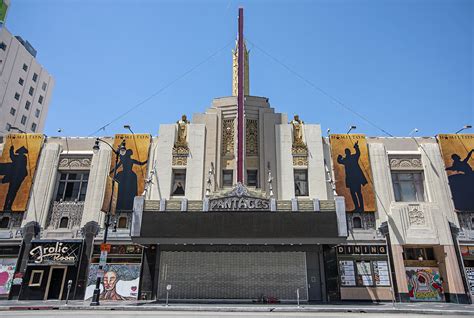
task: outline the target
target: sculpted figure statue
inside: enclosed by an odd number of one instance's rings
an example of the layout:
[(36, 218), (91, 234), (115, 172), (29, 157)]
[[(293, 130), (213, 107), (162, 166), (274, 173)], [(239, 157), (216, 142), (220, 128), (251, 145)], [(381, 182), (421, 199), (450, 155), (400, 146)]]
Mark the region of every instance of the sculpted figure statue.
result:
[(187, 143), (187, 124), (189, 124), (189, 122), (187, 119), (186, 115), (182, 115), (182, 116), (181, 120), (177, 121), (178, 127), (178, 135), (177, 144), (180, 145), (186, 145)]
[(301, 120), (300, 120), (298, 115), (294, 115), (294, 119), (290, 122), (292, 124), (293, 128), (293, 144), (295, 145), (299, 145), (303, 144), (303, 133), (302, 131), (304, 122)]

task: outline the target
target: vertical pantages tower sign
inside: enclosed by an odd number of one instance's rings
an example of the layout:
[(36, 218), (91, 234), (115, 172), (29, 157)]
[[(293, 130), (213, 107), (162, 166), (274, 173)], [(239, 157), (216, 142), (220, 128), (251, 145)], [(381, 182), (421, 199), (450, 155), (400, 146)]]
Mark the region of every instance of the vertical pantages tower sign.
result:
[(330, 136), (331, 153), (333, 164), (337, 194), (345, 197), (346, 211), (351, 212), (374, 212), (376, 208), (375, 203), (375, 197), (373, 185), (367, 144), (365, 135), (361, 134), (334, 134)]
[(26, 210), (34, 175), (36, 170), (37, 164), (44, 138), (42, 134), (7, 134), (2, 154), (0, 158), (0, 211), (14, 211), (18, 212)]
[(437, 137), (440, 147), (451, 191), (455, 209), (459, 211), (474, 211), (474, 134), (439, 134)]
[[(148, 134), (116, 134), (113, 146), (115, 150), (125, 139), (125, 145), (126, 151), (124, 155), (118, 154), (117, 166), (114, 168), (117, 154), (112, 153), (111, 163), (109, 173), (109, 177), (107, 181), (103, 204), (101, 210), (105, 212), (124, 211), (132, 212), (134, 197), (140, 194), (144, 191), (145, 182), (147, 171), (148, 158), (151, 141), (151, 136)], [(114, 192), (112, 211), (108, 211), (109, 207), (110, 198), (112, 194), (112, 181), (115, 169), (117, 169), (116, 177), (115, 181), (116, 185)]]

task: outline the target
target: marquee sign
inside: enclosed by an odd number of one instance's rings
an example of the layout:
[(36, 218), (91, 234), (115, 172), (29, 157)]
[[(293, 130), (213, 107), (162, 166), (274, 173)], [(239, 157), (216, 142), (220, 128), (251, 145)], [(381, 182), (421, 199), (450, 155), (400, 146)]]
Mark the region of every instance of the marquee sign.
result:
[(387, 252), (386, 245), (341, 245), (337, 246), (337, 253), (340, 255), (344, 255), (365, 254), (372, 254), (385, 255)]
[(45, 265), (75, 265), (79, 259), (81, 251), (82, 243), (81, 241), (33, 241), (29, 255), (28, 264)]
[(223, 197), (215, 198), (209, 200), (209, 211), (270, 211), (270, 202), (268, 199), (252, 196), (250, 194), (246, 188), (240, 183), (238, 183), (237, 186)]

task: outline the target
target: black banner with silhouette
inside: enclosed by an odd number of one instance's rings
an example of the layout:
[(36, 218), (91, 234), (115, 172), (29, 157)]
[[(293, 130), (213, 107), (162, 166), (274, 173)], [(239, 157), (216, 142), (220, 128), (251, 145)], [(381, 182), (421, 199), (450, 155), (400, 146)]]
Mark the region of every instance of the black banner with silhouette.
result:
[(367, 145), (365, 135), (361, 134), (334, 134), (330, 135), (331, 151), (337, 194), (345, 198), (346, 211), (351, 212), (375, 212), (375, 200)]
[(445, 169), (448, 176), (449, 183), (456, 211), (474, 211), (474, 134), (439, 134), (437, 137), (445, 165)]
[(39, 156), (43, 142), (43, 134), (10, 134), (6, 136), (2, 155), (0, 158), (0, 211), (13, 211), (17, 212), (26, 211), (31, 187)]
[(114, 198), (116, 195), (116, 205), (113, 201), (113, 208), (111, 212), (120, 211), (125, 211), (132, 212), (134, 197), (141, 194), (144, 190), (146, 176), (149, 151), (152, 137), (148, 134), (116, 134), (113, 146), (115, 150), (121, 144), (122, 140), (125, 140), (126, 151), (124, 155), (120, 155), (116, 166), (114, 167), (116, 159), (116, 154), (112, 154), (110, 169), (109, 174), (110, 179), (107, 180), (106, 190), (102, 207), (102, 212), (109, 212), (110, 199), (112, 192), (112, 180), (115, 168), (117, 169), (114, 191)]

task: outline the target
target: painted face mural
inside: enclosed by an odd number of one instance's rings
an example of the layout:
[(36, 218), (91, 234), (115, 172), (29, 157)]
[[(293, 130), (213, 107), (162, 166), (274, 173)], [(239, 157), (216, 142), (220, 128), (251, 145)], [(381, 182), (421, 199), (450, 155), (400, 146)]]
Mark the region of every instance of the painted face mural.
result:
[[(110, 179), (107, 182), (106, 190), (102, 208), (102, 211), (108, 212), (109, 208), (110, 197), (112, 193), (112, 180), (114, 173), (114, 169), (117, 169), (115, 189), (114, 190), (114, 196), (117, 195), (115, 207), (111, 209), (113, 213), (116, 208), (117, 211), (132, 211), (134, 198), (143, 192), (146, 178), (149, 149), (151, 141), (150, 135), (146, 134), (116, 134), (114, 142), (114, 150), (121, 144), (122, 140), (125, 140), (125, 144), (126, 150), (125, 154), (119, 156), (116, 167), (115, 168), (116, 154), (112, 155), (110, 170), (109, 175)], [(115, 202), (115, 198), (112, 200)]]
[(345, 197), (346, 211), (353, 212), (375, 211), (375, 201), (368, 151), (365, 135), (359, 134), (336, 134), (330, 135), (331, 151), (336, 184), (336, 190), (338, 194)]
[[(104, 268), (105, 272), (102, 281), (100, 300), (113, 301), (136, 300), (138, 296), (138, 291), (140, 271), (140, 264), (107, 264)], [(95, 286), (98, 270), (98, 264), (91, 264), (88, 279), (85, 298), (86, 300), (91, 299)]]
[(474, 211), (474, 161), (474, 134), (440, 134), (437, 137), (441, 150), (450, 187), (455, 207), (459, 211)]
[(33, 178), (36, 168), (38, 159), (43, 141), (43, 135), (39, 134), (11, 134), (6, 137), (2, 155), (0, 158), (0, 211), (25, 211), (27, 206), (28, 200)]
[(415, 267), (406, 267), (406, 271), (408, 287), (408, 291), (410, 299), (414, 301), (444, 301), (444, 295), (442, 286), (442, 282), (440, 276), (438, 268), (433, 268), (425, 267), (427, 268)]

